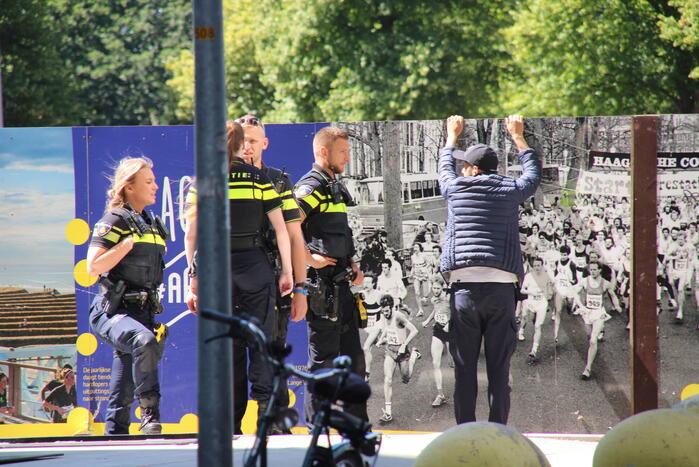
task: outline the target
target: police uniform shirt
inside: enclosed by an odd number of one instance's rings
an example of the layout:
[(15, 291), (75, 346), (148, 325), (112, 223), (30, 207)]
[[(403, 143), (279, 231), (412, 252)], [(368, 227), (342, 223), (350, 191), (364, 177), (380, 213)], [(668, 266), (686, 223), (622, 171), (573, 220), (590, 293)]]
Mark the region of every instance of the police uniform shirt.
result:
[(134, 243), (134, 249), (138, 243), (143, 243), (157, 245), (164, 256), (165, 250), (165, 241), (160, 235), (156, 227), (150, 224), (150, 219), (146, 217), (144, 220), (147, 224), (149, 230), (143, 235), (139, 235), (131, 230), (125, 220), (120, 216), (110, 212), (100, 219), (95, 225), (90, 245), (100, 247), (106, 249), (110, 249), (127, 237), (133, 235)]
[(257, 235), (263, 227), (266, 214), (282, 206), (281, 199), (268, 178), (262, 171), (251, 165), (243, 162), (241, 158), (234, 158), (229, 176), (228, 188), (231, 226), (231, 235)]
[[(105, 215), (95, 224), (90, 245), (110, 250), (128, 236), (132, 236), (134, 243), (133, 249), (127, 254), (125, 258), (137, 256), (150, 256), (163, 258), (166, 250), (165, 241), (152, 221), (149, 216), (143, 216), (145, 231), (142, 235), (130, 228), (126, 220), (112, 211)], [(153, 265), (152, 276), (135, 280), (131, 277), (124, 277), (133, 287), (158, 286), (162, 277), (162, 264)], [(109, 274), (118, 273), (119, 267), (123, 260), (111, 270)], [(158, 282), (150, 284), (137, 283), (139, 282)]]
[[(254, 236), (263, 230), (266, 214), (276, 209), (283, 207), (282, 199), (275, 190), (270, 180), (264, 172), (238, 158), (234, 158), (228, 180), (228, 193), (230, 213), (231, 231), (231, 237)], [(193, 184), (189, 189), (186, 199), (186, 205), (197, 203), (197, 189)]]
[(162, 249), (162, 253), (165, 254), (165, 242), (158, 232), (158, 230), (155, 226), (150, 224), (150, 219), (146, 216), (144, 219), (148, 227), (148, 231), (143, 235), (139, 235), (131, 230), (125, 220), (120, 216), (110, 212), (97, 222), (93, 231), (90, 246), (97, 246), (108, 250), (130, 235), (133, 235), (134, 243), (134, 249), (138, 243), (145, 243), (157, 245)]
[(313, 164), (313, 169), (299, 180), (294, 193), (299, 207), (306, 216), (303, 225), (303, 229), (305, 240), (310, 251), (335, 258), (349, 258), (355, 253), (351, 228), (349, 227), (346, 204), (351, 198), (342, 184), (325, 173), (323, 169), (316, 164)]
[[(293, 194), (291, 181), (286, 173), (277, 169), (263, 165), (262, 170), (268, 177), (273, 184), (273, 186), (279, 195), (282, 203), (282, 210), (285, 223), (301, 220), (300, 208)], [(275, 170), (281, 173), (281, 177), (274, 181)]]

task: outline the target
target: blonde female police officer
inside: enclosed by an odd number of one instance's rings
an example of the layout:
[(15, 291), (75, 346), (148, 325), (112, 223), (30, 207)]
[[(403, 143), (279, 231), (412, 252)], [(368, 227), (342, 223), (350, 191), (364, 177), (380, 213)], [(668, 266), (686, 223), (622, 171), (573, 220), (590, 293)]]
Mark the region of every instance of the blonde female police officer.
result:
[(168, 235), (159, 218), (153, 219), (143, 208), (155, 203), (158, 187), (152, 169), (152, 163), (147, 157), (122, 159), (116, 169), (109, 192), (106, 213), (95, 226), (87, 257), (87, 270), (90, 275), (99, 276), (101, 292), (92, 303), (90, 310), (90, 324), (92, 331), (114, 348), (114, 357), (110, 383), (110, 397), (107, 405), (105, 435), (129, 434), (131, 406), (135, 395), (141, 408), (141, 434), (159, 434), (161, 430), (159, 415), (160, 392), (157, 366), (163, 352), (156, 338), (154, 315), (162, 311), (157, 289), (161, 285), (164, 266), (165, 242)]

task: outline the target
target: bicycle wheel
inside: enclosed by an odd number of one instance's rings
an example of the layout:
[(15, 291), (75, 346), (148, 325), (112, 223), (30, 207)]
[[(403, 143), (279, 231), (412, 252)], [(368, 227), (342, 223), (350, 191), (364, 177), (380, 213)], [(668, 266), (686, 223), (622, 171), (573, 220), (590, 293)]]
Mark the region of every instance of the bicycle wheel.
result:
[(334, 452), (333, 459), (336, 467), (366, 467), (363, 459), (359, 452), (353, 449), (349, 449), (343, 451), (337, 454)]

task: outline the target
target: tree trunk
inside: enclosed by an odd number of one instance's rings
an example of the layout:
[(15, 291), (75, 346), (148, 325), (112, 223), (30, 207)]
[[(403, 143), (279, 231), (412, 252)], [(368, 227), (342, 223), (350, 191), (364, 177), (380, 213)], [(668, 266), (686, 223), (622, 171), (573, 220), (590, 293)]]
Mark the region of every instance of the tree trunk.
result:
[(387, 240), (388, 246), (396, 250), (402, 249), (402, 189), (400, 163), (400, 122), (386, 122), (386, 128), (382, 164), (383, 170), (384, 220), (385, 228), (387, 232)]

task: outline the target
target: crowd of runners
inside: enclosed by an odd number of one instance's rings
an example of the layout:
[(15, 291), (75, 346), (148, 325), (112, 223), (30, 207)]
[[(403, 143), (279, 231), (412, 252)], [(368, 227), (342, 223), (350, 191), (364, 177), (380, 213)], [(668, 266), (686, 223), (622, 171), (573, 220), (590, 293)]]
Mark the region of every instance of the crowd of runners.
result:
[[(561, 320), (579, 320), (586, 330), (589, 342), (585, 366), (580, 371), (580, 379), (593, 379), (595, 357), (604, 338), (605, 323), (611, 319), (624, 320), (628, 330), (630, 282), (630, 204), (627, 198), (596, 195), (579, 195), (574, 202), (553, 197), (536, 206), (532, 203), (520, 209), (520, 238), (526, 273), (519, 290), (517, 313), (518, 340), (529, 349), (527, 363), (537, 365), (543, 346), (558, 346)], [(386, 424), (393, 420), (393, 383), (397, 367), (402, 383), (408, 384), (414, 376), (417, 361), (424, 352), (429, 352), (431, 365), (427, 367), (434, 385), (433, 407), (440, 407), (448, 402), (443, 383), (443, 365), (453, 366), (449, 351), (449, 293), (439, 271), (441, 226), (426, 222), (403, 251), (395, 251), (387, 246), (385, 232), (378, 231), (360, 240), (359, 256), (366, 279), (362, 288), (368, 315), (368, 325), (362, 332), (368, 380), (372, 381), (372, 369), (382, 365), (384, 406), (379, 422)], [(675, 325), (698, 326), (697, 305), (699, 301), (699, 200), (690, 196), (680, 197), (661, 197), (658, 215), (658, 311), (673, 313)], [(423, 343), (429, 341), (429, 348), (419, 349), (417, 335), (431, 332), (431, 339), (419, 339)], [(553, 335), (543, 335), (542, 328), (547, 319), (552, 323)]]

